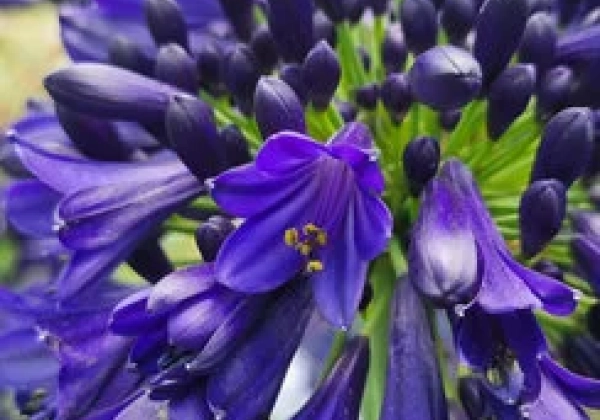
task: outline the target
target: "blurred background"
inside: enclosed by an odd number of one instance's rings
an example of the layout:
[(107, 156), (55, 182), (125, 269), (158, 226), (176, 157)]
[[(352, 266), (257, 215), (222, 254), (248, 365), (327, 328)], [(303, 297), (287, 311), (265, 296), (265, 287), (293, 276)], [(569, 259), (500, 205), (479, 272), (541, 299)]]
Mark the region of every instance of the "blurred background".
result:
[(6, 6), (2, 4), (8, 0), (0, 0), (0, 47), (0, 128), (4, 129), (8, 124), (22, 113), (27, 97), (41, 97), (45, 95), (42, 83), (44, 75), (64, 64), (67, 60), (63, 53), (59, 38), (58, 25), (58, 16), (55, 9), (55, 5), (49, 2), (40, 2), (26, 7), (20, 6)]

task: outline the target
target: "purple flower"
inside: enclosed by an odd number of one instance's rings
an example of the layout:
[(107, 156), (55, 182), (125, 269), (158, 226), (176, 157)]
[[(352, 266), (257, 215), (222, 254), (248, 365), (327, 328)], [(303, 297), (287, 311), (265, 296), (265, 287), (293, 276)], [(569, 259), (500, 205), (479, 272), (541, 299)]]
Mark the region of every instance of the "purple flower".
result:
[(419, 290), (440, 303), (451, 306), (459, 302), (470, 305), (476, 302), (488, 313), (504, 313), (520, 309), (542, 308), (551, 314), (562, 315), (570, 313), (576, 305), (575, 294), (571, 289), (556, 280), (527, 268), (514, 260), (486, 207), (472, 175), (462, 163), (456, 160), (449, 160), (442, 168), (439, 176), (428, 186), (412, 239), (409, 261), (409, 276)]
[(368, 263), (385, 249), (391, 230), (390, 213), (378, 196), (383, 188), (383, 177), (376, 163), (370, 134), (363, 125), (349, 124), (324, 145), (298, 133), (282, 132), (270, 137), (258, 154), (254, 163), (228, 171), (215, 179), (211, 192), (214, 199), (226, 212), (246, 219), (245, 223), (229, 237), (221, 249), (216, 261), (216, 274), (219, 281), (235, 290), (252, 293), (272, 290), (302, 272), (310, 278), (317, 303), (325, 317), (335, 325), (349, 327), (357, 309), (365, 282)]

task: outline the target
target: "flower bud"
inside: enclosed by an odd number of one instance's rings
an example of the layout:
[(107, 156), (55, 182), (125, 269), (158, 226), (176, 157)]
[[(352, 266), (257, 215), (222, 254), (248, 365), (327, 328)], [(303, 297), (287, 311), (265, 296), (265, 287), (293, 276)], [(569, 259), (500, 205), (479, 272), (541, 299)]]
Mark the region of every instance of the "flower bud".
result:
[(197, 67), (200, 77), (202, 86), (212, 92), (222, 81), (222, 76), (224, 64), (224, 59), (222, 50), (217, 45), (215, 42), (205, 41), (195, 51), (197, 63)]
[(360, 411), (360, 404), (369, 364), (369, 349), (368, 340), (363, 337), (357, 337), (347, 343), (343, 353), (337, 361), (328, 376), (319, 386), (310, 399), (290, 420), (358, 420)]
[(263, 139), (267, 139), (271, 135), (281, 131), (289, 130), (301, 133), (306, 132), (306, 126), (303, 106), (294, 92), (284, 81), (274, 77), (262, 77), (258, 83), (254, 98), (254, 106), (255, 118)]
[(312, 46), (314, 37), (313, 32), (313, 16), (314, 8), (312, 0), (269, 0), (268, 18), (269, 28), (275, 42), (280, 55), (287, 61), (301, 63)]
[(171, 100), (167, 109), (165, 122), (167, 135), (171, 146), (188, 168), (198, 179), (202, 180), (215, 175), (226, 168), (226, 154), (225, 149), (219, 137), (211, 108), (196, 98), (176, 94)]
[(531, 181), (553, 178), (562, 182), (568, 188), (583, 173), (592, 153), (593, 147), (594, 126), (591, 111), (586, 108), (568, 108), (554, 116), (546, 126), (541, 142), (538, 148), (531, 176)]
[(274, 37), (267, 27), (263, 26), (255, 30), (250, 41), (250, 47), (256, 58), (260, 66), (263, 73), (270, 73), (277, 64), (279, 56)]
[(245, 41), (249, 40), (251, 36), (254, 24), (253, 17), (253, 10), (254, 2), (251, 0), (219, 0), (224, 13), (232, 26), (236, 34), (240, 40)]
[(399, 116), (405, 113), (409, 108), (412, 102), (412, 98), (408, 81), (406, 74), (400, 73), (392, 73), (386, 78), (381, 87), (381, 99), (388, 112), (392, 115)]
[(465, 38), (473, 26), (477, 17), (478, 9), (478, 5), (476, 0), (446, 0), (442, 6), (441, 15), (441, 24), (452, 43), (461, 43)]
[(226, 58), (225, 67), (225, 84), (232, 95), (241, 111), (246, 114), (251, 114), (254, 92), (260, 76), (259, 66), (254, 55), (250, 49), (243, 45), (239, 45), (230, 52)]
[(304, 104), (306, 104), (308, 95), (308, 88), (306, 82), (304, 78), (304, 74), (302, 66), (294, 64), (291, 64), (282, 66), (280, 73), (280, 77), (287, 85), (293, 89), (297, 96), (300, 101)]
[(408, 181), (411, 192), (414, 196), (418, 196), (425, 185), (434, 177), (437, 172), (440, 160), (440, 149), (438, 141), (431, 137), (420, 137), (412, 140), (408, 143), (404, 151), (403, 158), (403, 167), (406, 178)]
[(439, 122), (441, 127), (445, 130), (450, 131), (454, 129), (457, 125), (461, 119), (462, 113), (460, 109), (441, 111), (439, 114)]
[(88, 115), (82, 114), (60, 105), (56, 105), (56, 111), (59, 122), (72, 141), (83, 154), (95, 160), (108, 161), (120, 161), (127, 160), (131, 151), (121, 142), (115, 129), (111, 123), (105, 120), (92, 117)]
[(590, 284), (595, 294), (600, 294), (600, 245), (598, 241), (584, 235), (575, 235), (570, 244), (571, 254), (575, 263), (576, 268), (584, 280)]
[(201, 224), (195, 234), (195, 238), (197, 246), (202, 256), (203, 261), (208, 262), (214, 261), (219, 250), (222, 244), (229, 234), (234, 231), (234, 226), (230, 220), (222, 216), (217, 215), (209, 218), (206, 222)]
[(171, 43), (175, 43), (186, 49), (188, 48), (188, 40), (187, 27), (179, 4), (173, 0), (144, 0), (144, 7), (147, 25), (157, 45), (163, 45)]
[(329, 104), (337, 88), (341, 75), (341, 69), (338, 57), (333, 49), (324, 41), (320, 41), (309, 53), (306, 58), (303, 65), (303, 75), (304, 81), (308, 89), (308, 96), (315, 108), (320, 109), (325, 109)]
[(559, 231), (566, 213), (566, 207), (567, 201), (565, 188), (560, 182), (553, 179), (537, 180), (530, 185), (521, 198), (519, 210), (519, 221), (521, 236), (521, 249), (524, 256), (530, 258), (540, 252), (552, 239)]
[(163, 122), (170, 96), (180, 92), (175, 88), (129, 71), (108, 65), (91, 63), (80, 63), (55, 72), (46, 77), (44, 84), (48, 92), (57, 103), (71, 109), (76, 109), (80, 112), (103, 118), (152, 123)]
[(545, 120), (565, 107), (568, 102), (568, 97), (572, 88), (574, 80), (573, 73), (569, 67), (563, 66), (558, 66), (548, 70), (542, 79), (539, 86), (537, 96), (537, 111), (541, 118)]
[(428, 183), (423, 192), (422, 202), (412, 235), (409, 251), (409, 277), (419, 292), (438, 305), (448, 307), (466, 303), (471, 301), (479, 286), (479, 277), (477, 265), (479, 257), (474, 235), (469, 223), (471, 215), (464, 198), (452, 183), (439, 179), (433, 179)]
[(151, 75), (154, 67), (154, 64), (150, 58), (148, 58), (134, 42), (128, 38), (121, 36), (115, 36), (112, 40), (109, 46), (108, 57), (108, 61), (112, 64), (121, 68), (145, 75)]
[(160, 48), (156, 60), (155, 74), (156, 79), (177, 87), (192, 94), (196, 94), (199, 88), (199, 77), (195, 61), (191, 58), (183, 48), (176, 44), (166, 44)]
[(488, 86), (507, 65), (518, 46), (525, 28), (528, 14), (527, 0), (486, 0), (481, 9), (477, 20), (475, 32), (475, 41), (473, 49), (474, 55), (481, 66), (484, 77), (484, 85)]
[(317, 44), (321, 40), (327, 41), (330, 45), (330, 46), (334, 47), (336, 43), (336, 35), (335, 28), (333, 24), (329, 19), (322, 11), (318, 10), (314, 15), (313, 20), (313, 44)]
[(368, 110), (373, 110), (377, 105), (379, 99), (380, 93), (379, 87), (376, 83), (372, 83), (360, 87), (356, 89), (354, 93), (356, 102), (358, 106)]
[(540, 74), (553, 62), (554, 55), (557, 39), (557, 30), (555, 22), (549, 14), (542, 12), (538, 12), (529, 17), (523, 35), (519, 49), (519, 60), (524, 63), (531, 63), (535, 65), (537, 70)]
[(475, 59), (465, 50), (451, 46), (437, 46), (418, 56), (408, 74), (412, 95), (419, 101), (439, 110), (448, 110), (460, 108), (477, 96), (481, 87), (482, 79), (481, 69)]
[(226, 150), (227, 161), (230, 166), (238, 166), (250, 162), (251, 159), (250, 152), (247, 140), (237, 127), (233, 125), (225, 126), (220, 134), (221, 141), (224, 145)]
[(525, 110), (534, 91), (535, 87), (535, 68), (530, 65), (525, 65), (521, 64), (510, 67), (501, 73), (494, 81), (491, 85), (488, 94), (487, 127), (489, 137), (493, 139), (498, 139), (521, 114)]
[(437, 13), (431, 0), (405, 0), (401, 3), (399, 14), (407, 46), (413, 52), (420, 53), (432, 47), (436, 44), (438, 27), (437, 20)]
[(393, 25), (387, 28), (381, 49), (381, 55), (383, 64), (387, 73), (390, 73), (400, 71), (404, 68), (408, 53), (401, 28), (397, 25)]
[(393, 296), (390, 323), (387, 375), (380, 420), (415, 419), (447, 420), (448, 412), (437, 360), (435, 346), (431, 333), (431, 328), (425, 306), (419, 295), (413, 286), (412, 278), (400, 278)]

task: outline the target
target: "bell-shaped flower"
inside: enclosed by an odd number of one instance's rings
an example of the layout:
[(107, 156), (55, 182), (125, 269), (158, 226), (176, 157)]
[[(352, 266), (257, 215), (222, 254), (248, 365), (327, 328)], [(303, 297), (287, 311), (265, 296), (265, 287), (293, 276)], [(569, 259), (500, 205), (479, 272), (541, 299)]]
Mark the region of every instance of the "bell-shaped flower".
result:
[(542, 308), (551, 314), (562, 315), (570, 313), (576, 305), (576, 294), (568, 287), (554, 279), (526, 267), (514, 260), (486, 207), (476, 184), (469, 170), (458, 160), (449, 160), (442, 168), (439, 175), (431, 183), (426, 193), (411, 243), (409, 275), (419, 290), (446, 306), (453, 306), (459, 302), (470, 305), (476, 302), (489, 313), (505, 313), (520, 309)]
[(448, 418), (448, 412), (437, 360), (435, 346), (431, 333), (431, 328), (425, 306), (421, 298), (408, 278), (404, 277), (399, 280), (393, 299), (390, 323), (389, 356), (384, 397), (381, 415), (381, 420), (389, 420), (415, 418), (426, 420), (444, 420)]
[(360, 406), (369, 363), (369, 354), (368, 339), (359, 337), (350, 341), (345, 347), (344, 352), (337, 361), (329, 375), (319, 387), (310, 399), (291, 420), (358, 420), (360, 411)]
[(371, 137), (365, 126), (354, 123), (346, 126), (326, 144), (320, 144), (301, 134), (289, 132), (281, 132), (269, 138), (258, 154), (255, 162), (226, 172), (213, 180), (211, 192), (213, 198), (228, 214), (247, 219), (225, 242), (217, 257), (215, 269), (218, 281), (235, 290), (250, 293), (264, 292), (276, 288), (303, 271), (311, 281), (318, 306), (327, 319), (337, 326), (350, 327), (357, 309), (365, 282), (368, 263), (385, 249), (391, 230), (390, 213), (379, 197), (383, 187), (383, 177), (377, 165)]

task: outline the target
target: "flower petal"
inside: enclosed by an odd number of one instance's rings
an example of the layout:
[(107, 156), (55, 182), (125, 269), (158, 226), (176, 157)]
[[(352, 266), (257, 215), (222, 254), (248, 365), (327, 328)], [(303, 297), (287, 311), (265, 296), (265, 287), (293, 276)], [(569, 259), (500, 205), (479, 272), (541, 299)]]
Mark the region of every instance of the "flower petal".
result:
[(568, 398), (588, 407), (598, 409), (600, 408), (600, 381), (595, 379), (584, 377), (571, 372), (563, 368), (555, 362), (548, 356), (544, 356), (539, 362), (544, 374), (557, 384), (564, 395)]
[(314, 141), (309, 137), (292, 131), (283, 131), (269, 137), (257, 155), (255, 163), (258, 170), (274, 174), (284, 175), (297, 170), (308, 164), (315, 159), (327, 152), (324, 146)]
[(355, 239), (358, 252), (363, 259), (370, 260), (376, 257), (385, 250), (391, 237), (392, 226), (393, 222), (390, 211), (381, 199), (370, 193), (357, 190), (354, 195), (353, 203), (355, 222)]
[(53, 229), (54, 223), (54, 210), (60, 198), (59, 194), (42, 183), (34, 180), (28, 180), (24, 181), (17, 181), (11, 184), (7, 189), (5, 198), (6, 200), (6, 215), (11, 224), (21, 233), (36, 238), (44, 238), (53, 236), (55, 233)]

